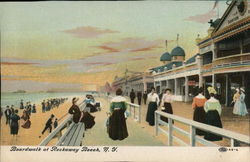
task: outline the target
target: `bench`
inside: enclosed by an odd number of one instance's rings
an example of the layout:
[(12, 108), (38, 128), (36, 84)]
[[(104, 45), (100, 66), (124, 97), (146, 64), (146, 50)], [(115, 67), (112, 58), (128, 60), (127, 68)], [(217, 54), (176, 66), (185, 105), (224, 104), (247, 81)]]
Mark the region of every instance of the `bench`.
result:
[(82, 139), (84, 135), (85, 131), (85, 127), (84, 123), (81, 122), (77, 123), (72, 122), (69, 126), (67, 130), (59, 139), (59, 140), (56, 145), (59, 146), (82, 146)]

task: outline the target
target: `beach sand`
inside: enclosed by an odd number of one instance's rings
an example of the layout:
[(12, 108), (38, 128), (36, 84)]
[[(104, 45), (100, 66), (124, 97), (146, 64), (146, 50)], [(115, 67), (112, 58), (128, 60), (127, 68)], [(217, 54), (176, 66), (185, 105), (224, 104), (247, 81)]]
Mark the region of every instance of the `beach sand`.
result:
[[(41, 103), (36, 103), (36, 107), (37, 111), (36, 113), (32, 113), (30, 118), (31, 122), (31, 126), (29, 129), (25, 129), (21, 127), (21, 120), (19, 126), (19, 130), (17, 138), (17, 142), (11, 134), (10, 136), (10, 129), (9, 125), (6, 125), (6, 120), (5, 115), (2, 116), (1, 121), (1, 136), (0, 141), (1, 139), (1, 145), (37, 145), (49, 134), (49, 130), (48, 130), (42, 135), (41, 133), (44, 128), (46, 122), (52, 114), (54, 114), (56, 118), (60, 118), (65, 115), (72, 104), (71, 103), (71, 97), (67, 100), (57, 108), (54, 108), (49, 111), (42, 113)], [(21, 117), (23, 110), (19, 109), (19, 113), (20, 117)], [(62, 119), (57, 123), (59, 124), (64, 120)], [(38, 137), (41, 136), (41, 138)]]

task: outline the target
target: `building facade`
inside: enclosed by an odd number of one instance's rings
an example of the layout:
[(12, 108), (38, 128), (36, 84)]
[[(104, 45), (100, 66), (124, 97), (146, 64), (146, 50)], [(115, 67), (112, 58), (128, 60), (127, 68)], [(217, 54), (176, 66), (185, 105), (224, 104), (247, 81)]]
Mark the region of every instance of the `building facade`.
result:
[(199, 52), (203, 58), (202, 67), (202, 75), (203, 83), (205, 87), (212, 85), (215, 87), (218, 92), (218, 97), (221, 103), (227, 106), (231, 106), (233, 96), (237, 88), (241, 87), (245, 89), (246, 93), (246, 103), (248, 108), (250, 108), (250, 1), (243, 0), (241, 1), (232, 1), (227, 9), (221, 19), (217, 19), (216, 21), (211, 23), (208, 36), (198, 42)]
[[(171, 53), (163, 54), (160, 59), (164, 65), (151, 69), (154, 77), (154, 85), (159, 93), (166, 88), (171, 88), (175, 96), (175, 100), (188, 102), (191, 101), (193, 96), (197, 94), (198, 87), (202, 87), (206, 90), (208, 86), (214, 86), (218, 93), (218, 97), (221, 103), (227, 106), (232, 106), (232, 98), (237, 88), (241, 88), (245, 89), (246, 98), (245, 101), (248, 108), (250, 108), (250, 1), (243, 0), (239, 1), (234, 0), (231, 3), (221, 18), (214, 21), (210, 21), (211, 26), (208, 30), (208, 36), (202, 39), (198, 38), (196, 41), (199, 48), (199, 54), (197, 54), (185, 61), (185, 51), (179, 46), (173, 49)], [(207, 91), (205, 91), (207, 96)]]

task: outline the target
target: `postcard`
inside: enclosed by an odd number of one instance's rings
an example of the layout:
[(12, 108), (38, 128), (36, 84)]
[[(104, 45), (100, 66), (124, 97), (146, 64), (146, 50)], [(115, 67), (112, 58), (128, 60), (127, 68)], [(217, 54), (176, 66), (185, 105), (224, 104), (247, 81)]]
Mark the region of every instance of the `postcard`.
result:
[(1, 150), (1, 162), (26, 161), (68, 161), (72, 162), (85, 161), (174, 161), (183, 162), (206, 161), (248, 162), (250, 158), (249, 150), (250, 92), (250, 1), (242, 0), (176, 1), (60, 1), (18, 2), (0, 2), (1, 15), (0, 19), (1, 29), (1, 130), (0, 142)]

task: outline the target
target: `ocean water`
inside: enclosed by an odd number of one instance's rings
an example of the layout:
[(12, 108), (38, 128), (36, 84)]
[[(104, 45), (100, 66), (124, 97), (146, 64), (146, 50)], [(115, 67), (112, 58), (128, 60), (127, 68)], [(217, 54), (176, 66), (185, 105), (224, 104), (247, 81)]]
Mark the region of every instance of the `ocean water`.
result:
[(85, 97), (86, 93), (86, 92), (62, 92), (58, 93), (1, 93), (1, 109), (5, 109), (8, 104), (9, 106), (14, 105), (15, 108), (19, 108), (20, 106), (20, 102), (22, 98), (25, 106), (26, 102), (31, 102), (32, 104), (35, 103), (39, 103), (39, 104), (43, 101), (41, 100), (52, 98), (62, 98), (66, 97), (71, 98), (76, 96), (80, 96)]

